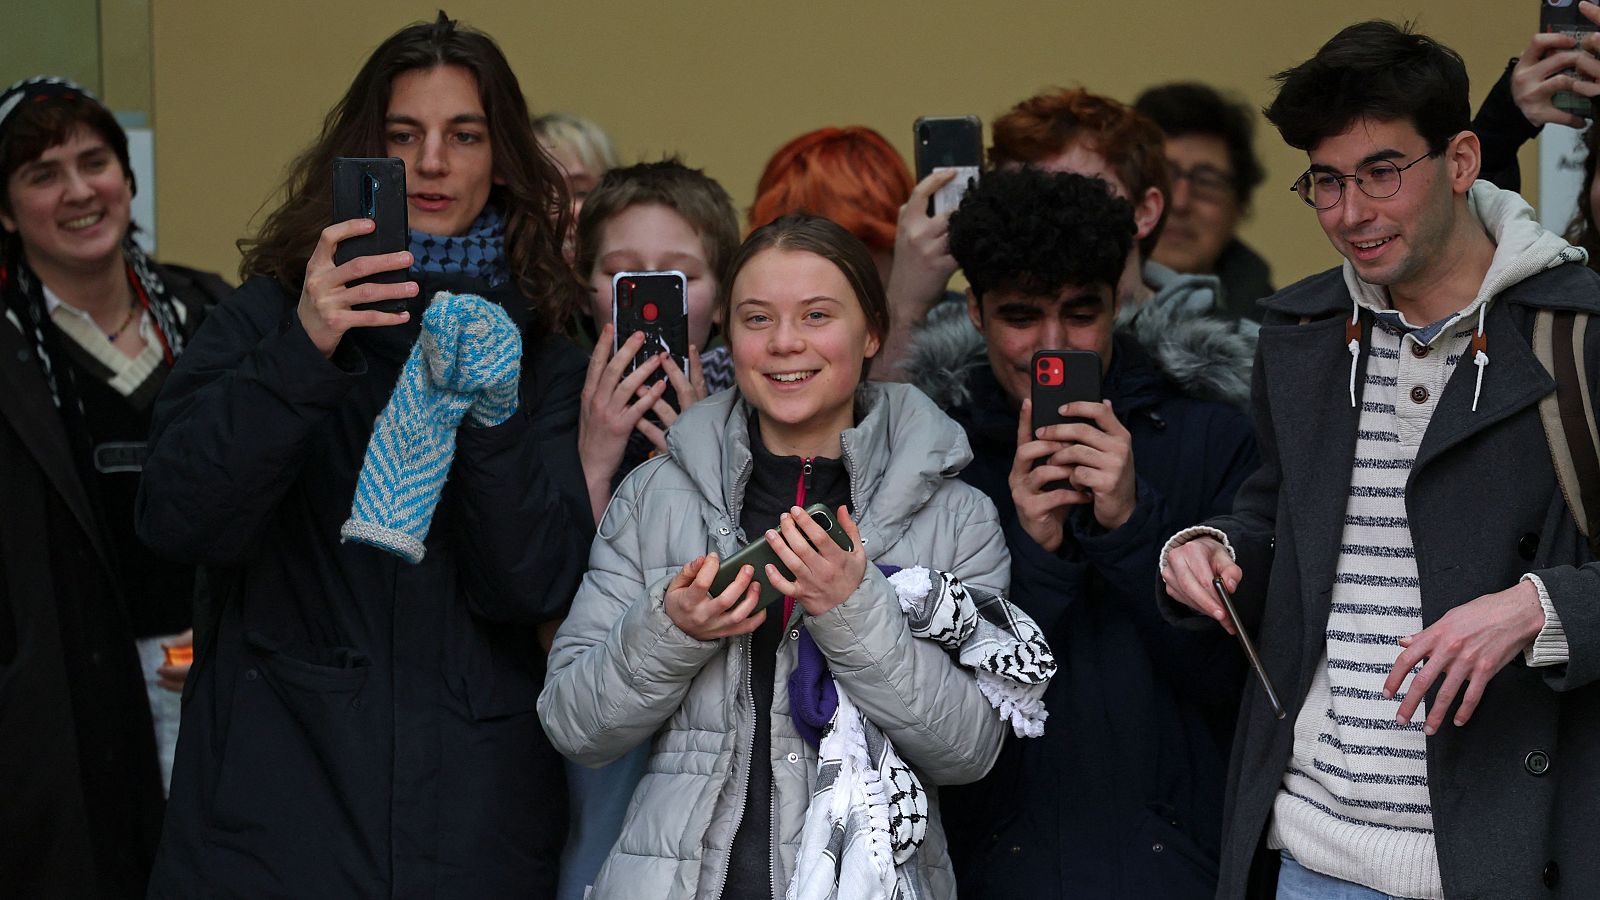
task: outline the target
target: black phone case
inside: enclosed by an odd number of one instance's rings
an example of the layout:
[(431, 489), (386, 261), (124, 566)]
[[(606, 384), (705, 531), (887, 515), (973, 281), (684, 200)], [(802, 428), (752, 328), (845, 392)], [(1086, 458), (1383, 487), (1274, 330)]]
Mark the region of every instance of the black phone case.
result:
[[(753, 580), (760, 584), (761, 588), (756, 610), (763, 609), (781, 599), (783, 594), (768, 583), (765, 568), (766, 564), (774, 564), (785, 579), (793, 580), (793, 573), (783, 564), (763, 537), (758, 538), (721, 562), (710, 590), (712, 596), (718, 595), (734, 581), (743, 565), (751, 565), (754, 570)], [(805, 510), (828, 534), (841, 549), (851, 552), (853, 545), (832, 512), (823, 504), (813, 504)]]
[[(645, 342), (628, 367), (629, 372), (663, 350), (668, 351), (683, 374), (688, 375), (688, 337), (686, 279), (681, 271), (623, 272), (613, 276), (614, 353), (634, 332), (645, 332)], [(652, 384), (667, 379), (665, 370), (657, 370), (646, 383)], [(665, 399), (676, 408), (676, 394), (669, 386)]]
[[(919, 183), (937, 168), (956, 167), (982, 167), (982, 125), (978, 117), (969, 115), (957, 117), (921, 117), (916, 120), (913, 127), (916, 178)], [(934, 201), (930, 198), (928, 210), (930, 216), (934, 215)]]
[[(403, 160), (396, 158), (367, 158), (337, 157), (332, 166), (333, 222), (359, 218), (371, 218), (377, 226), (373, 232), (352, 237), (340, 242), (335, 251), (334, 262), (338, 265), (358, 257), (404, 251), (408, 243), (408, 215), (406, 205), (406, 180)], [(393, 284), (410, 280), (410, 272), (400, 269), (381, 272), (349, 282), (349, 286), (371, 283)], [(404, 298), (357, 305), (354, 309), (375, 309), (387, 312), (404, 311), (406, 304)]]
[[(1080, 401), (1098, 402), (1102, 399), (1101, 364), (1097, 352), (1081, 350), (1040, 350), (1033, 355), (1031, 365), (1031, 426), (1036, 435), (1038, 429), (1049, 425), (1086, 422), (1084, 418), (1063, 416), (1059, 411), (1060, 405)], [(1064, 482), (1054, 482), (1046, 485), (1045, 490), (1067, 489), (1071, 486)]]

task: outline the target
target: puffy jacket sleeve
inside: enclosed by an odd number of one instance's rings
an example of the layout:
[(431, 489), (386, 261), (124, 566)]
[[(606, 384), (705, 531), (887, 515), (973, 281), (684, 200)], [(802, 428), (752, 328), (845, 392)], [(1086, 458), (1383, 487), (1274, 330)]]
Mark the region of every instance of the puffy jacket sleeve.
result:
[(301, 327), (291, 298), (273, 281), (255, 278), (214, 310), (174, 367), (155, 407), (149, 449), (136, 506), (138, 536), (153, 550), (179, 561), (225, 566), (240, 561), (264, 533), (268, 522), (305, 461), (315, 427), (339, 404), (366, 369), (365, 358), (346, 341), (331, 360), (322, 356)]
[(509, 623), (536, 624), (563, 616), (581, 575), (593, 524), (577, 452), (578, 407), (586, 366), (585, 357), (563, 339), (551, 338), (526, 347), (518, 410), (505, 423), (487, 428), (464, 426), (457, 431), (457, 455), (451, 474), (458, 487), (455, 509), (463, 539), (461, 575), (467, 604), (479, 617)]
[[(834, 677), (866, 716), (884, 731), (902, 756), (938, 785), (974, 782), (988, 772), (1000, 750), (1006, 726), (981, 693), (973, 672), (958, 665), (942, 647), (931, 641), (912, 636), (892, 586), (876, 567), (871, 565), (860, 587), (839, 606), (807, 622), (808, 630), (827, 659)], [(969, 585), (988, 592), (1003, 592), (1009, 583), (1009, 556), (994, 505), (977, 490), (957, 481), (943, 486), (953, 514), (949, 523), (957, 538), (955, 557), (947, 560), (917, 560), (918, 564), (954, 573)]]
[(663, 458), (642, 464), (620, 486), (604, 516), (571, 611), (558, 631), (549, 658), (546, 684), (537, 704), (540, 718), (554, 746), (571, 759), (590, 767), (609, 763), (649, 737), (681, 706), (691, 683), (702, 667), (724, 649), (724, 641), (702, 642), (679, 630), (663, 609), (664, 590), (671, 576), (645, 585), (639, 563), (641, 557), (636, 510), (654, 471), (667, 461)]

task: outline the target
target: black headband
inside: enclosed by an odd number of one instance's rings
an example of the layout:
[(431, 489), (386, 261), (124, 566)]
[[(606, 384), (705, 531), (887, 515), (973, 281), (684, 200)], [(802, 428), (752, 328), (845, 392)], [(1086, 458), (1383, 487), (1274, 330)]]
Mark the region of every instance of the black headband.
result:
[(14, 111), (25, 101), (34, 102), (51, 98), (80, 96), (98, 105), (99, 101), (91, 92), (67, 78), (36, 76), (15, 83), (0, 93), (0, 137), (4, 136), (6, 125)]

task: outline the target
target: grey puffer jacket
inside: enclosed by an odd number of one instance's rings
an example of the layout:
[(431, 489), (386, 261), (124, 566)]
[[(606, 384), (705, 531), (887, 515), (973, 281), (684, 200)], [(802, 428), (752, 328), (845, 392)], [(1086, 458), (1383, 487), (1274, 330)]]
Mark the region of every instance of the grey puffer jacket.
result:
[[(553, 744), (570, 757), (587, 765), (605, 764), (646, 739), (654, 741), (648, 767), (631, 803), (620, 839), (600, 874), (593, 898), (718, 898), (725, 883), (731, 846), (745, 806), (755, 714), (749, 686), (749, 637), (701, 643), (675, 627), (663, 608), (664, 587), (685, 562), (713, 550), (725, 557), (745, 542), (738, 518), (753, 461), (747, 425), (751, 409), (730, 389), (695, 404), (668, 431), (670, 454), (645, 463), (622, 484), (603, 518), (583, 583), (553, 646), (539, 712)], [(838, 684), (885, 733), (928, 788), (977, 780), (989, 770), (1002, 744), (1004, 725), (980, 692), (971, 672), (957, 666), (941, 647), (911, 635), (892, 589), (876, 567), (870, 565), (861, 585), (842, 605), (814, 619), (795, 609), (777, 660), (771, 718), (772, 801), (775, 893), (787, 886), (816, 775), (816, 755), (792, 727), (786, 688), (801, 620), (824, 654)], [(858, 396), (859, 424), (842, 434), (843, 455), (861, 534), (873, 563), (946, 569), (982, 591), (1002, 591), (1009, 582), (1009, 558), (994, 507), (984, 495), (954, 477), (972, 459), (965, 433), (917, 390), (906, 385), (867, 383)], [(929, 898), (954, 898), (955, 885), (935, 802), (926, 840), (917, 858)]]

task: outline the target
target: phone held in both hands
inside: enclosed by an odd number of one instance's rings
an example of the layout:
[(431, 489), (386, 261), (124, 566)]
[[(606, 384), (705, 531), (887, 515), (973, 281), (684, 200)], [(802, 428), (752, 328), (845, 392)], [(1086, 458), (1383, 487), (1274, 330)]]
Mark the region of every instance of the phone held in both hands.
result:
[[(1101, 361), (1096, 351), (1048, 349), (1034, 352), (1031, 363), (1031, 428), (1036, 436), (1039, 429), (1051, 425), (1087, 422), (1084, 418), (1064, 416), (1059, 410), (1062, 405), (1073, 402), (1100, 402), (1102, 398)], [(1045, 491), (1072, 489), (1067, 482), (1054, 482), (1045, 486)]]
[[(613, 354), (636, 332), (645, 334), (644, 342), (630, 363), (628, 371), (632, 371), (663, 351), (669, 353), (681, 372), (689, 373), (686, 277), (680, 270), (617, 273), (612, 280), (612, 320), (614, 324)], [(654, 372), (647, 383), (652, 384), (667, 379), (665, 368)], [(676, 406), (674, 392), (669, 388), (667, 394), (668, 403)]]
[[(406, 204), (406, 177), (403, 160), (396, 158), (336, 157), (333, 163), (332, 180), (333, 222), (364, 218), (373, 220), (376, 226), (373, 232), (348, 238), (339, 243), (334, 253), (334, 264), (339, 265), (355, 258), (404, 251), (408, 244), (408, 214)], [(348, 287), (369, 283), (393, 284), (408, 281), (411, 276), (406, 268), (380, 272), (349, 282)], [(403, 312), (407, 301), (402, 298), (357, 305), (354, 309), (373, 309), (385, 312)]]
[[(764, 538), (759, 537), (722, 561), (710, 589), (711, 596), (717, 596), (733, 582), (744, 565), (751, 565), (754, 570), (753, 580), (761, 585), (756, 610), (763, 609), (781, 599), (783, 594), (768, 582), (765, 566), (774, 564), (784, 579), (793, 581), (794, 575), (780, 559)], [(805, 509), (806, 514), (842, 549), (848, 553), (853, 550), (853, 544), (832, 512), (823, 504), (813, 504)]]
[(966, 190), (979, 179), (982, 162), (982, 124), (976, 115), (956, 117), (921, 117), (914, 122), (914, 155), (918, 182), (937, 171), (955, 169), (956, 177), (937, 191), (930, 201), (929, 215), (934, 216), (957, 207)]
[[(1578, 8), (1578, 0), (1541, 0), (1540, 11), (1540, 31), (1546, 33), (1563, 33), (1579, 41), (1587, 34), (1597, 30), (1595, 25), (1584, 16)], [(1560, 110), (1586, 118), (1592, 118), (1594, 114), (1590, 99), (1572, 91), (1559, 91), (1552, 96), (1552, 103)], [(1568, 68), (1564, 73), (1577, 75), (1576, 70)]]

